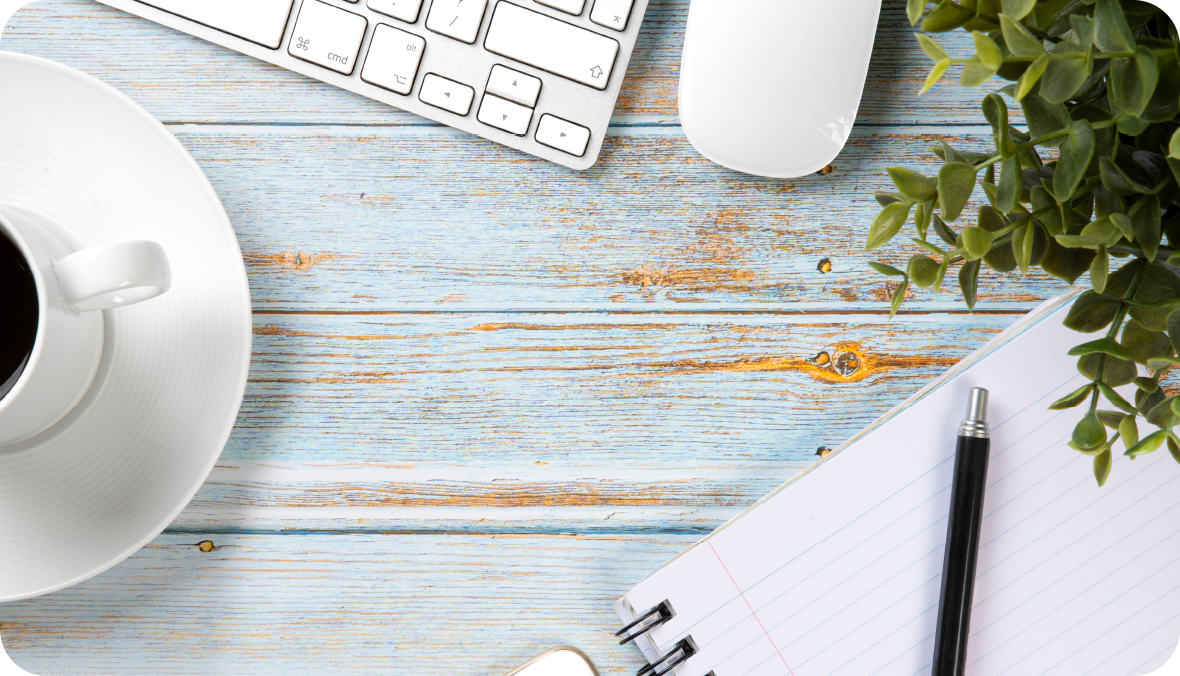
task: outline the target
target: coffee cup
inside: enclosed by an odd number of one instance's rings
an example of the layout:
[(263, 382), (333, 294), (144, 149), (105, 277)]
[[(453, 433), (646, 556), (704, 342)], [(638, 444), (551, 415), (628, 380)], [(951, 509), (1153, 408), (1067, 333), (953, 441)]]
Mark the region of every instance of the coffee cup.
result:
[(0, 311), (7, 326), (0, 338), (0, 447), (25, 440), (43, 432), (65, 417), (81, 400), (93, 382), (101, 361), (105, 334), (104, 311), (145, 301), (165, 293), (172, 282), (167, 256), (159, 244), (149, 241), (125, 241), (84, 248), (69, 231), (51, 219), (24, 207), (0, 203), (0, 282), (5, 288), (6, 301)]

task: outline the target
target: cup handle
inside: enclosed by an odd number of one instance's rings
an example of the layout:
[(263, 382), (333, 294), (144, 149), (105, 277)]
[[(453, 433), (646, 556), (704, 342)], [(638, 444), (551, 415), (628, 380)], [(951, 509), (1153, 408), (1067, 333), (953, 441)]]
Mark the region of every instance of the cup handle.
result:
[(63, 303), (68, 310), (79, 312), (116, 308), (144, 301), (163, 294), (171, 286), (171, 273), (167, 257), (162, 247), (156, 242), (140, 240), (121, 242), (97, 246), (74, 253), (55, 262), (54, 266)]

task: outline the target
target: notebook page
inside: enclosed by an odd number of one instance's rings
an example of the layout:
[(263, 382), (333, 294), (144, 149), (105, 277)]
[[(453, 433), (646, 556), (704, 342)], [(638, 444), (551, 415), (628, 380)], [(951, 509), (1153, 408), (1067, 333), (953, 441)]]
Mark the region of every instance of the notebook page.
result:
[(1065, 447), (1080, 410), (1048, 411), (1048, 404), (1085, 383), (1065, 349), (1087, 339), (1061, 326), (1065, 307), (1029, 317), (987, 348), (825, 461), (641, 582), (619, 605), (642, 611), (668, 599), (677, 616), (638, 641), (650, 660), (689, 635), (701, 652), (676, 669), (677, 676), (741, 676), (918, 675), (930, 673), (956, 433), (971, 386), (991, 389), (992, 449), (968, 655), (968, 673), (974, 676), (1053, 674), (1129, 675), (1150, 673), (1168, 660), (1180, 635), (1180, 467), (1165, 449), (1133, 461), (1118, 455), (1107, 487), (1097, 488), (1088, 459)]

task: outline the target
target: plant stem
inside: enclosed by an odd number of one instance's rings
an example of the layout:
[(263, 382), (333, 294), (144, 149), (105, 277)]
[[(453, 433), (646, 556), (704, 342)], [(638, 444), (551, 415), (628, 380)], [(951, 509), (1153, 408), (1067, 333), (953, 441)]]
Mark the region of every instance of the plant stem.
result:
[[(1136, 273), (1130, 283), (1106, 337), (1107, 339), (1114, 340), (1122, 326), (1130, 307), (1128, 301), (1133, 300), (1147, 268), (1146, 262)], [(1101, 354), (1095, 379), (1091, 382), (1100, 383), (1104, 375), (1104, 371), (1108, 355)], [(1095, 387), (1090, 406), (1090, 414), (1094, 414), (1097, 406), (1099, 391)]]

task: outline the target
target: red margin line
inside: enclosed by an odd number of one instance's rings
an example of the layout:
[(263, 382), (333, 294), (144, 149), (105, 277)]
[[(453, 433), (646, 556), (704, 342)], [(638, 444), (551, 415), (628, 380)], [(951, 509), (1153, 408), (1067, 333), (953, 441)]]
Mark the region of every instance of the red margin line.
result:
[(734, 578), (727, 568), (710, 541), (708, 544), (732, 582), (749, 609), (752, 615), (762, 629), (767, 638), (792, 676), (794, 676), (793, 671), (777, 647), (765, 628)]

